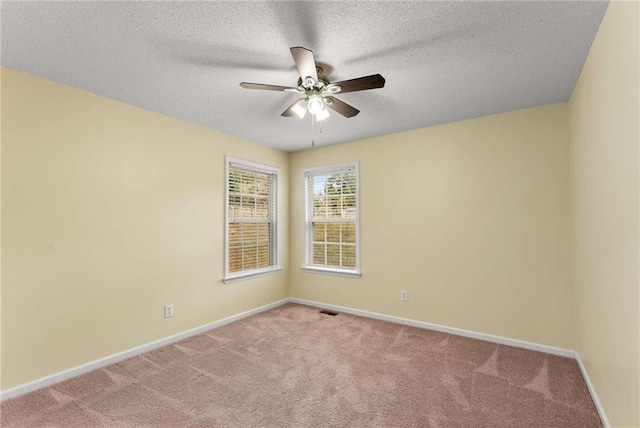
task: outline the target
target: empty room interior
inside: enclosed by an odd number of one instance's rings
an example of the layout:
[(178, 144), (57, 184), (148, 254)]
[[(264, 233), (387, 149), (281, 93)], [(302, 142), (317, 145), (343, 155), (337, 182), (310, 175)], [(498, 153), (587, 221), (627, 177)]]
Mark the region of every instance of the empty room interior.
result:
[(10, 427), (640, 427), (640, 2), (634, 1), (322, 2), (1, 2), (1, 248), (0, 425)]

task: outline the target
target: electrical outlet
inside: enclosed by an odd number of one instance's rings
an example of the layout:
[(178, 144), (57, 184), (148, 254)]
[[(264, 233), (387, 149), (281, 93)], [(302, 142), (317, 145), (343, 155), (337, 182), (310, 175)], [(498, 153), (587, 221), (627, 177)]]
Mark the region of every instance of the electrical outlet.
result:
[(402, 290), (401, 293), (401, 301), (405, 301), (404, 302), (408, 301), (408, 291), (406, 290)]
[(164, 317), (167, 318), (172, 317), (173, 315), (173, 304), (169, 304), (164, 306)]

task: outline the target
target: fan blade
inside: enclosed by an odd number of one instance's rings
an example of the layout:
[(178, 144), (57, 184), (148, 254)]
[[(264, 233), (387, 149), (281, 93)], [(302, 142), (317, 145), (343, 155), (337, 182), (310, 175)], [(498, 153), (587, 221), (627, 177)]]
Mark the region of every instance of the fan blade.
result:
[(334, 97), (328, 97), (324, 97), (325, 104), (331, 109), (344, 116), (348, 118), (355, 116), (361, 111), (344, 102)]
[(314, 84), (318, 82), (315, 59), (312, 51), (302, 47), (291, 47), (290, 50), (303, 83), (303, 86), (307, 77), (311, 77), (314, 81)]
[(304, 98), (300, 98), (287, 108), (280, 116), (287, 117), (297, 116), (303, 118), (307, 110), (306, 106), (301, 105), (307, 100)]
[(339, 87), (342, 88), (334, 93), (343, 93), (352, 92), (371, 89), (380, 88), (384, 87), (385, 83), (385, 79), (379, 74), (372, 75), (329, 84), (327, 89), (331, 92), (331, 88)]
[(276, 85), (262, 84), (257, 83), (241, 82), (240, 86), (247, 89), (254, 89), (263, 90), (278, 91), (295, 92), (299, 92), (298, 88), (288, 87)]

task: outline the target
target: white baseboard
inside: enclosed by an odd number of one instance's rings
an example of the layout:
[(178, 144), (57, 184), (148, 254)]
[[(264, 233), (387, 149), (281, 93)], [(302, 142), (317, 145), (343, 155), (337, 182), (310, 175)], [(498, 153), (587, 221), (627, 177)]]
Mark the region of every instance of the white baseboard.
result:
[(575, 358), (575, 352), (571, 350), (514, 339), (483, 333), (435, 324), (427, 322), (419, 321), (398, 317), (346, 307), (329, 304), (296, 298), (289, 298), (290, 302), (356, 315), (406, 325), (433, 330), (450, 334), (482, 340), (505, 345), (527, 349), (570, 358)]
[(115, 354), (38, 379), (10, 388), (0, 392), (0, 401), (31, 392), (80, 375), (124, 360), (133, 357), (187, 338), (250, 316), (282, 305), (289, 302), (289, 298), (278, 301), (256, 308), (213, 322), (158, 340)]
[(575, 354), (575, 358), (580, 369), (595, 406), (602, 422), (604, 428), (610, 428), (611, 426), (606, 415), (603, 407), (597, 395), (594, 387), (588, 375), (586, 368), (583, 363), (580, 357), (578, 352), (576, 350)]

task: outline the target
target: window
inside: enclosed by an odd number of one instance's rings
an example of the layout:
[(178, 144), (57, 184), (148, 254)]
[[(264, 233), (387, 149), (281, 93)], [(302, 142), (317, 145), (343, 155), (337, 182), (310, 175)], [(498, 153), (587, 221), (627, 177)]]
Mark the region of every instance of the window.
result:
[(306, 270), (360, 277), (359, 248), (359, 237), (358, 166), (357, 162), (349, 164), (310, 169), (304, 171), (305, 187), (305, 259), (303, 268)]
[(226, 208), (226, 233), (225, 282), (230, 282), (238, 278), (279, 270), (277, 255), (277, 201), (276, 196), (278, 169), (227, 157), (226, 164), (227, 189)]

